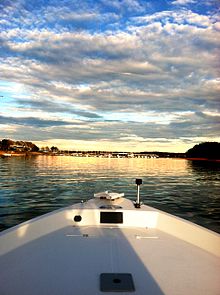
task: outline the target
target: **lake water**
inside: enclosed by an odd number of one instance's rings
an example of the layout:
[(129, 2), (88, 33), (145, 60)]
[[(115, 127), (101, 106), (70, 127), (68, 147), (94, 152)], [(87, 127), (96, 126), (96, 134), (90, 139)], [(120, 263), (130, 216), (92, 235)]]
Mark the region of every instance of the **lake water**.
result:
[(36, 156), (34, 157), (22, 157), (0, 158), (0, 231), (29, 219), (68, 205), (93, 197), (94, 193), (107, 190), (120, 193), (124, 192), (126, 197), (134, 200), (136, 196), (135, 178), (142, 178), (141, 197), (144, 203), (194, 222), (220, 233), (220, 163), (198, 162), (188, 161), (184, 159), (133, 159), (79, 158), (68, 156)]

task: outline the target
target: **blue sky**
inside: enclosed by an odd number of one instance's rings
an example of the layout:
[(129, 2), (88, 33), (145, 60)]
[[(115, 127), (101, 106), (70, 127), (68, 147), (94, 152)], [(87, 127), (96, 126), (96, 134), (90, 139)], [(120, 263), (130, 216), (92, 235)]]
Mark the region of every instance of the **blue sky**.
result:
[(195, 144), (205, 141), (219, 141), (220, 110), (220, 77), (219, 73), (220, 33), (219, 1), (177, 0), (173, 1), (102, 0), (98, 1), (24, 1), (2, 0), (0, 5), (0, 139), (6, 138), (31, 141), (40, 146), (57, 146), (64, 149), (143, 151), (169, 151), (184, 152)]

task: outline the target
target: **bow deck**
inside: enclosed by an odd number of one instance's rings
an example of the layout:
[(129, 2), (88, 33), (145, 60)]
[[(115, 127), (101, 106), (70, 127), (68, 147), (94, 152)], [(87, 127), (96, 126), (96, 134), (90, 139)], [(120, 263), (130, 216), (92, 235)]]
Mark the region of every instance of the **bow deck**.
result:
[(155, 295), (170, 294), (192, 294), (196, 295), (219, 294), (219, 283), (220, 265), (219, 252), (220, 240), (219, 235), (186, 221), (144, 205), (137, 210), (131, 201), (121, 197), (111, 200), (106, 198), (98, 197), (87, 202), (62, 209), (25, 223), (3, 233), (0, 238), (1, 267), (0, 284), (3, 294), (37, 294), (66, 294), (113, 294), (151, 294)]

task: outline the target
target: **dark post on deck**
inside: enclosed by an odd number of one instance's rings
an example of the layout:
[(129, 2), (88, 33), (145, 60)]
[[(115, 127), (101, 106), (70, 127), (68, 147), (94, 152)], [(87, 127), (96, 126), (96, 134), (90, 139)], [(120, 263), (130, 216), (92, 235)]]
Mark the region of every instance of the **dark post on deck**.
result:
[(140, 208), (141, 207), (140, 198), (140, 186), (142, 183), (142, 179), (136, 179), (137, 191), (137, 196), (135, 204), (135, 208)]

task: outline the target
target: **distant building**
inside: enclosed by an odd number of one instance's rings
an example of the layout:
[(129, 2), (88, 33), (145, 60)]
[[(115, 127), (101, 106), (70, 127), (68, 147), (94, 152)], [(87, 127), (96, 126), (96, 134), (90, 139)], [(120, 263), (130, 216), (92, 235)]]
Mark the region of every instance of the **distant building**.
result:
[(32, 149), (29, 147), (24, 146), (26, 145), (11, 145), (10, 148), (12, 151), (19, 151), (20, 152), (25, 151), (29, 151)]

